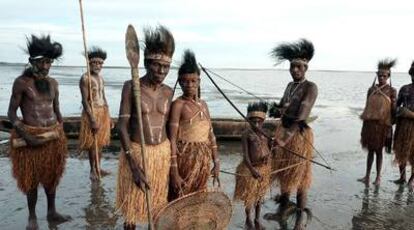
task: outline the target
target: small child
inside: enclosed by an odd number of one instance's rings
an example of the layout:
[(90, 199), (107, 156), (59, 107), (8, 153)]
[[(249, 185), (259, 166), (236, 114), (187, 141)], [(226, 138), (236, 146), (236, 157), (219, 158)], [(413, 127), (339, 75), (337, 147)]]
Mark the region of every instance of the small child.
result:
[[(270, 151), (267, 138), (258, 131), (250, 128), (244, 132), (242, 136), (243, 161), (238, 166), (236, 172), (236, 184), (234, 196), (234, 199), (244, 201), (246, 217), (246, 227), (249, 229), (254, 227), (250, 217), (251, 210), (255, 205), (255, 215), (254, 226), (257, 229), (262, 229), (260, 218), (261, 205), (263, 201), (263, 198), (270, 186), (270, 176), (271, 170)], [(266, 102), (257, 102), (255, 103), (250, 103), (247, 108), (247, 117), (254, 126), (261, 129), (265, 120), (268, 107)]]

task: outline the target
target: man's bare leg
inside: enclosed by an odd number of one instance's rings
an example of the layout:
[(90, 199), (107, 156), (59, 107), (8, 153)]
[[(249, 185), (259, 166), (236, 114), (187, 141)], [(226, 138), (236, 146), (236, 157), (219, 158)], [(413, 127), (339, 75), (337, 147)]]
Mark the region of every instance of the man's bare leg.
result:
[(55, 202), (55, 188), (53, 189), (49, 189), (45, 188), (45, 192), (47, 197), (47, 202), (48, 208), (47, 215), (47, 219), (49, 222), (58, 223), (62, 223), (67, 221), (71, 219), (71, 217), (67, 215), (63, 215), (59, 213), (56, 211)]
[(376, 155), (376, 165), (377, 175), (375, 180), (373, 184), (376, 186), (378, 186), (380, 185), (381, 177), (382, 164), (383, 160), (383, 156), (382, 149), (375, 151)]
[(88, 155), (90, 166), (90, 179), (93, 181), (97, 181), (98, 179), (98, 177), (97, 172), (95, 167), (96, 163), (95, 158), (96, 157), (95, 153), (93, 149), (92, 149), (88, 151)]
[(245, 207), (245, 216), (246, 214), (245, 227), (248, 229), (253, 229), (253, 223), (251, 219), (251, 207)]
[[(103, 177), (111, 174), (110, 171), (104, 170), (102, 168), (100, 170), (102, 178)], [(102, 149), (99, 149), (99, 153), (98, 156), (99, 162), (101, 162), (102, 154)]]
[(397, 180), (392, 181), (396, 184), (404, 184), (406, 181), (406, 164), (400, 164), (399, 167), (400, 174), (400, 178)]
[(358, 181), (363, 183), (368, 184), (369, 182), (370, 175), (373, 162), (374, 158), (374, 151), (370, 150), (369, 151), (367, 157), (367, 164), (366, 173), (365, 177), (358, 179)]
[(136, 228), (137, 227), (133, 224), (130, 224), (124, 223), (124, 230), (135, 230)]
[[(94, 149), (90, 149), (92, 150), (88, 151), (90, 164), (90, 169), (91, 167), (90, 174), (90, 179), (93, 181), (97, 181), (98, 179), (98, 177), (96, 169), (96, 163), (97, 161), (95, 161), (96, 157), (98, 157), (98, 161), (99, 163), (101, 160), (101, 154), (96, 155)], [(101, 176), (105, 176), (110, 175), (110, 172), (102, 169), (100, 169)], [(98, 150), (99, 154), (101, 151), (102, 150)]]
[(38, 228), (36, 212), (37, 194), (37, 188), (35, 188), (27, 193), (27, 200), (29, 212), (28, 224), (26, 228), (26, 229), (31, 230), (37, 230)]
[(261, 207), (262, 203), (263, 202), (259, 201), (256, 203), (255, 212), (255, 221), (254, 219), (255, 228), (256, 230), (260, 230), (264, 229), (264, 228), (261, 223), (260, 220)]
[(412, 173), (410, 178), (408, 182), (409, 189), (410, 191), (414, 191), (414, 171), (412, 167)]
[(296, 220), (294, 230), (304, 230), (306, 226), (305, 226), (304, 222), (305, 214), (304, 210), (305, 210), (307, 202), (307, 190), (305, 189), (301, 190), (298, 190), (297, 195), (297, 207)]

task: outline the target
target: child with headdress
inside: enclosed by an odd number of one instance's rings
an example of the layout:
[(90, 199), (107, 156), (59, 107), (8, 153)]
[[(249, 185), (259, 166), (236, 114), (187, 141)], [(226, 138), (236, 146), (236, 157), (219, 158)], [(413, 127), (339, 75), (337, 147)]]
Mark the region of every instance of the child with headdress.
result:
[(255, 208), (255, 217), (254, 222), (256, 229), (261, 229), (260, 216), (261, 207), (264, 197), (270, 186), (270, 170), (271, 172), (270, 150), (268, 144), (268, 139), (259, 131), (262, 127), (265, 120), (268, 107), (267, 103), (263, 102), (258, 102), (254, 103), (250, 103), (247, 108), (247, 117), (254, 128), (247, 129), (242, 135), (243, 160), (238, 166), (236, 170), (236, 183), (234, 195), (234, 200), (240, 200), (244, 202), (246, 217), (246, 225), (249, 229), (253, 227), (253, 224), (250, 216), (252, 208)]

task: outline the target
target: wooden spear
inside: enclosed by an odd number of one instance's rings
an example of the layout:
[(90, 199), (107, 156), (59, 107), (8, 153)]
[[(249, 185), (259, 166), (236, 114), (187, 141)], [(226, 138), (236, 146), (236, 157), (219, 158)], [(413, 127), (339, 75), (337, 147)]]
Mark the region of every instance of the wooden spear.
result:
[[(139, 133), (141, 150), (142, 164), (142, 168), (144, 173), (144, 177), (147, 179), (146, 167), (145, 148), (145, 141), (144, 137), (142, 120), (141, 103), (141, 99), (140, 84), (138, 66), (140, 56), (139, 53), (139, 45), (137, 35), (135, 30), (132, 25), (128, 25), (125, 40), (126, 55), (131, 68), (131, 72), (133, 85), (133, 91), (135, 99), (135, 104), (137, 111), (137, 118)], [(148, 229), (154, 229), (152, 218), (151, 205), (151, 196), (150, 189), (149, 191), (145, 185), (144, 190), (146, 198), (147, 205), (148, 221)]]
[[(79, 0), (80, 10), (81, 22), (83, 39), (84, 53), (85, 58), (86, 62), (87, 72), (88, 84), (89, 104), (90, 102), (91, 116), (93, 117), (94, 115), (93, 100), (92, 96), (91, 81), (90, 71), (89, 60), (87, 53), (86, 37), (85, 32), (84, 20), (83, 11), (82, 0)], [(98, 144), (97, 141), (97, 137), (94, 132), (93, 135), (95, 150), (95, 160), (94, 158), (95, 164), (95, 170), (100, 181), (101, 176), (100, 164)], [(92, 128), (90, 127), (90, 128), (92, 132)]]

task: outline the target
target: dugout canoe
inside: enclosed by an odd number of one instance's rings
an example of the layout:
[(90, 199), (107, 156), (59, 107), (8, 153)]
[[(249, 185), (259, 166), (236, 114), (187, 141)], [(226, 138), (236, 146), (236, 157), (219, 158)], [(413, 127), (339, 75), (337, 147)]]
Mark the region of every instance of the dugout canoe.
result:
[[(240, 140), (242, 132), (248, 127), (248, 123), (241, 119), (219, 118), (212, 118), (213, 129), (217, 139), (222, 140)], [(80, 117), (64, 117), (64, 130), (68, 138), (72, 138), (74, 139), (78, 138), (80, 127)], [(267, 119), (264, 125), (264, 129), (268, 134), (272, 134), (275, 129), (277, 123), (280, 119)], [(10, 132), (12, 128), (12, 125), (6, 116), (0, 116), (0, 130), (4, 132)], [(118, 139), (118, 134), (115, 127), (111, 132), (111, 137), (114, 139)], [(118, 118), (111, 118), (116, 123)]]

